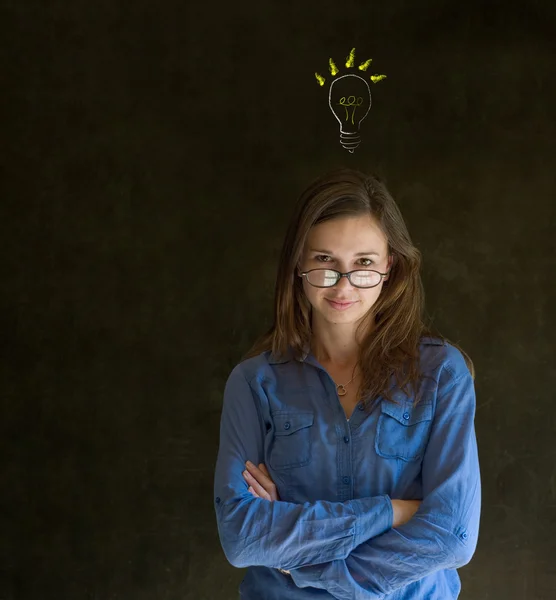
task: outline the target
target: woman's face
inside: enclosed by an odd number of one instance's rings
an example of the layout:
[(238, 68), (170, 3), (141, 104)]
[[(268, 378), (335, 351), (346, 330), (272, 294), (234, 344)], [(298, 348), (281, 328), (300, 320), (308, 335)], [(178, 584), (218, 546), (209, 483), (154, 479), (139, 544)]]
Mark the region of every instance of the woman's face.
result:
[[(312, 227), (308, 235), (298, 270), (298, 274), (313, 269), (333, 269), (343, 273), (358, 269), (364, 270), (371, 269), (384, 273), (388, 272), (393, 260), (388, 254), (387, 239), (374, 219), (369, 215), (361, 215), (338, 218), (321, 223)], [(303, 289), (313, 309), (313, 318), (336, 324), (355, 324), (361, 320), (378, 299), (387, 275), (377, 286), (370, 288), (359, 288), (352, 286), (347, 277), (343, 277), (334, 287), (322, 288), (314, 287), (303, 277)], [(332, 302), (352, 303), (344, 308)]]

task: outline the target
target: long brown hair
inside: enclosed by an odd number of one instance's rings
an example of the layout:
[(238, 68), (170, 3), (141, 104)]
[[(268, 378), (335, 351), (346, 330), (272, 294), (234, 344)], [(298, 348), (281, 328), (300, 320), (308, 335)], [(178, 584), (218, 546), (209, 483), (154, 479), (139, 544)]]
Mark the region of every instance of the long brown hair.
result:
[[(274, 322), (271, 328), (257, 340), (242, 360), (252, 357), (270, 349), (275, 356), (284, 357), (291, 351), (296, 359), (301, 358), (311, 339), (311, 306), (304, 293), (301, 278), (296, 276), (296, 267), (300, 261), (309, 231), (312, 226), (331, 219), (364, 214), (371, 215), (380, 226), (388, 241), (388, 251), (394, 257), (389, 277), (385, 280), (379, 297), (360, 323), (366, 333), (361, 339), (358, 363), (362, 376), (357, 400), (373, 402), (380, 395), (394, 402), (390, 392), (393, 376), (399, 388), (408, 394), (407, 385), (411, 386), (416, 396), (423, 377), (419, 369), (419, 344), (423, 336), (431, 336), (450, 343), (461, 351), (474, 378), (475, 374), (472, 359), (455, 343), (450, 341), (424, 322), (424, 292), (420, 274), (421, 253), (413, 244), (399, 208), (384, 184), (378, 177), (347, 168), (339, 168), (330, 171), (312, 182), (300, 196), (283, 242), (276, 279), (274, 305)], [(366, 328), (370, 321), (372, 327)]]

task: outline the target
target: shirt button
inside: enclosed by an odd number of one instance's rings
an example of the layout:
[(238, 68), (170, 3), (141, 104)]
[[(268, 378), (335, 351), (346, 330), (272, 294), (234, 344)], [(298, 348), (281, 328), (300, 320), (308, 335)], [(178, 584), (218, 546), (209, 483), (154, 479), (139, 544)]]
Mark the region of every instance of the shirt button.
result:
[(344, 476), (342, 479), (342, 480), (344, 484), (348, 484), (350, 482), (350, 478), (348, 476)]
[(344, 437), (344, 442), (347, 443), (349, 442), (349, 437), (347, 436)]
[(290, 428), (291, 424), (290, 426), (290, 422), (286, 422), (284, 425), (284, 429), (286, 429), (286, 430)]
[(358, 409), (362, 411), (363, 409), (364, 411), (364, 406), (361, 404), (359, 404)]
[(216, 497), (216, 503), (220, 503), (220, 497)]
[(469, 537), (468, 536), (467, 532), (463, 532), (461, 535), (461, 538), (465, 540)]
[(403, 418), (406, 420), (409, 420), (410, 417), (410, 413), (406, 412), (403, 414)]

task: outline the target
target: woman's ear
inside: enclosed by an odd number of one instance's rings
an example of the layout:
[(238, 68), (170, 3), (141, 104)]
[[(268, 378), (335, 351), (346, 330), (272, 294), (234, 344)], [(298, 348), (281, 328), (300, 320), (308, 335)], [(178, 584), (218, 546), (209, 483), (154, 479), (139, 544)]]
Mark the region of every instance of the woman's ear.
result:
[(393, 254), (390, 254), (388, 259), (387, 268), (388, 276), (387, 274), (384, 278), (384, 282), (385, 281), (389, 278), (391, 269), (394, 261), (394, 257)]

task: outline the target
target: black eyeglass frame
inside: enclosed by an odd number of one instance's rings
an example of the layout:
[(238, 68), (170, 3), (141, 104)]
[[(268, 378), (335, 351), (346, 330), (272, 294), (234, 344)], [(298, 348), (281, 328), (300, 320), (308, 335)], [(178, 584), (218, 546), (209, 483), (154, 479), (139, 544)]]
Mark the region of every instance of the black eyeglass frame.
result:
[[(342, 277), (347, 277), (351, 285), (358, 288), (363, 289), (371, 289), (379, 285), (385, 276), (389, 274), (390, 270), (385, 273), (370, 269), (356, 269), (349, 272), (343, 273), (337, 270), (333, 269), (321, 268), (313, 269), (308, 271), (299, 273), (299, 276), (304, 276), (307, 282), (314, 287), (321, 288), (328, 288), (333, 287), (338, 284)], [(308, 274), (314, 271), (331, 271), (338, 274), (339, 276), (336, 281), (336, 282), (329, 286), (322, 286), (316, 285), (311, 283), (308, 278)], [(357, 272), (362, 272), (373, 272), (378, 273), (381, 277), (380, 281), (376, 284), (371, 286), (360, 286), (353, 283), (351, 279), (351, 274)]]

